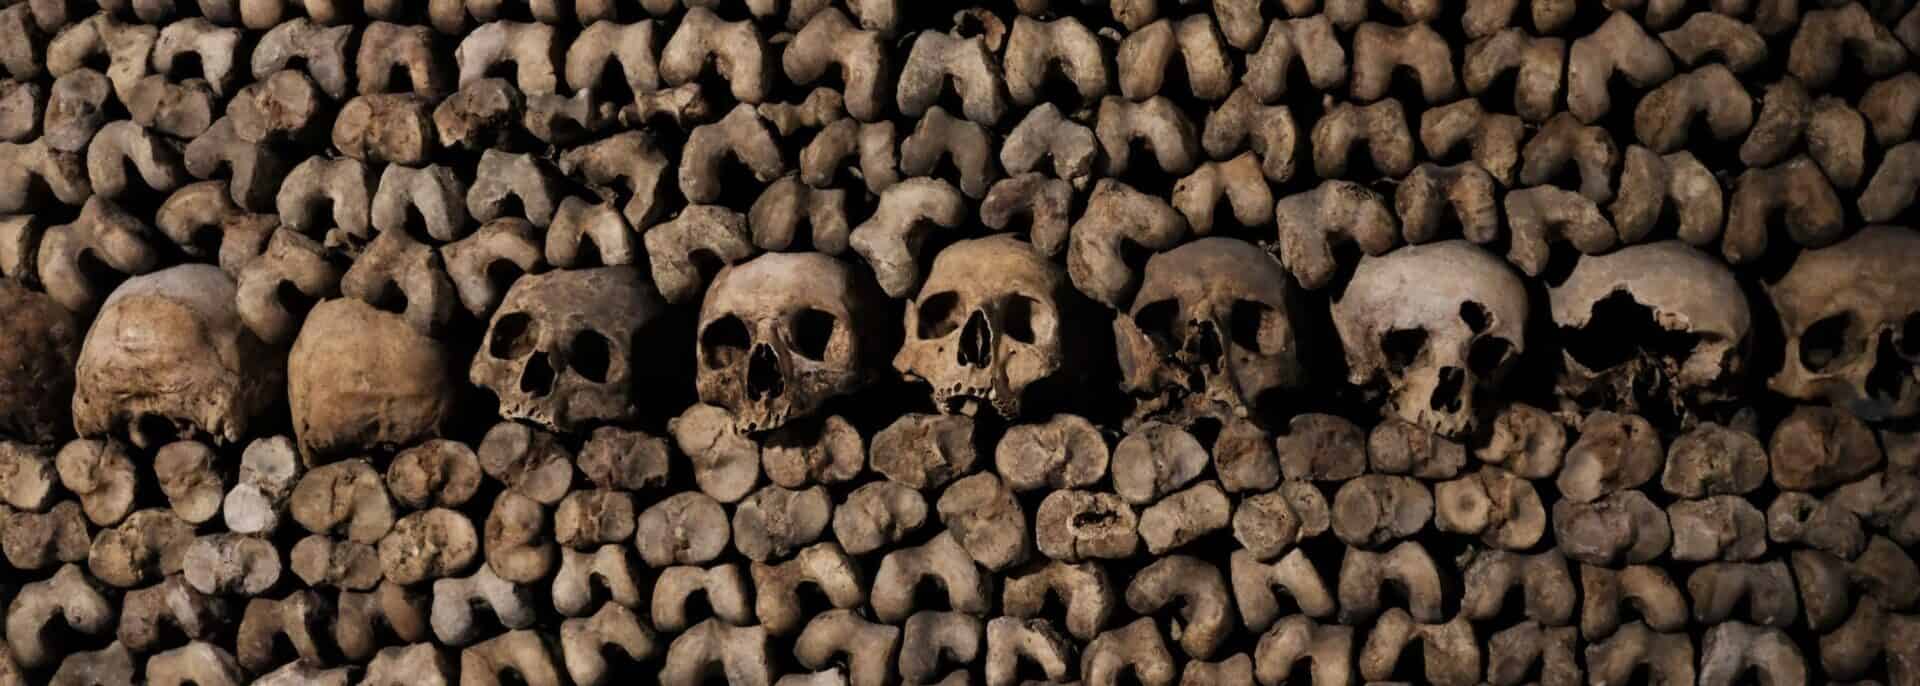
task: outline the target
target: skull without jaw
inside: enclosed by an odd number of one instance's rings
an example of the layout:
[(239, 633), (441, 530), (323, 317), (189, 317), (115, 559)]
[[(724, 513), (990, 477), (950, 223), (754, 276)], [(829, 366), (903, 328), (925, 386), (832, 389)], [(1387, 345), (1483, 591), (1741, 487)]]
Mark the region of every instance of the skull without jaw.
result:
[(875, 360), (886, 353), (874, 336), (882, 316), (882, 298), (871, 277), (831, 257), (816, 253), (769, 253), (721, 270), (704, 297), (698, 327), (696, 384), (701, 401), (727, 409), (743, 434), (771, 430), (816, 411), (827, 401), (853, 391), (869, 381)]
[(1784, 277), (1768, 289), (1787, 339), (1783, 368), (1769, 381), (1772, 388), (1794, 398), (1811, 401), (1823, 400), (1869, 421), (1912, 417), (1920, 410), (1920, 300), (1920, 235), (1906, 228), (1874, 226), (1831, 246), (1801, 253)]
[(630, 265), (524, 275), (513, 284), (493, 318), (482, 347), (474, 357), (468, 376), (473, 383), (491, 389), (500, 399), (500, 416), (533, 422), (551, 430), (569, 431), (593, 421), (619, 421), (631, 418), (638, 411), (631, 392), (634, 378), (635, 347), (639, 332), (663, 313), (666, 305), (650, 281)]
[(1155, 396), (1141, 408), (1146, 413), (1169, 411), (1222, 418), (1254, 416), (1273, 392), (1295, 388), (1305, 381), (1293, 319), (1298, 307), (1295, 287), (1280, 263), (1260, 248), (1238, 239), (1205, 238), (1153, 256), (1147, 263), (1143, 283), (1130, 312), (1116, 318), (1113, 325), (1118, 357), (1128, 391)]
[(243, 325), (235, 306), (235, 283), (216, 266), (188, 264), (128, 279), (109, 296), (84, 339), (77, 363), (72, 411), (75, 431), (83, 436), (95, 436), (124, 429), (135, 445), (149, 449), (176, 437), (203, 434), (223, 444), (236, 443), (246, 435), (249, 422), (284, 392), (285, 355), (260, 340)]
[(1524, 285), (1505, 263), (1473, 244), (1457, 240), (1404, 247), (1385, 255), (1362, 257), (1346, 290), (1332, 303), (1332, 315), (1350, 368), (1350, 381), (1358, 386), (1383, 382), (1389, 397), (1381, 411), (1449, 437), (1464, 434), (1475, 426), (1475, 393), (1495, 388), (1507, 369), (1523, 351), (1528, 301)]
[(1079, 293), (1072, 288), (1064, 271), (1029, 244), (1005, 234), (955, 243), (939, 253), (917, 300), (906, 309), (906, 341), (893, 361), (896, 369), (929, 382), (934, 401), (942, 412), (973, 415), (984, 401), (1004, 417), (1018, 417), (1028, 388), (1068, 370), (1069, 350), (1065, 340), (1075, 335), (1074, 326), (1062, 324), (1080, 308)]
[(1557, 388), (1568, 411), (1596, 408), (1689, 420), (1699, 406), (1725, 399), (1744, 368), (1745, 345), (1751, 326), (1749, 304), (1731, 272), (1717, 260), (1679, 241), (1630, 246), (1607, 254), (1582, 257), (1564, 282), (1548, 290), (1552, 315), (1563, 334), (1563, 368)]

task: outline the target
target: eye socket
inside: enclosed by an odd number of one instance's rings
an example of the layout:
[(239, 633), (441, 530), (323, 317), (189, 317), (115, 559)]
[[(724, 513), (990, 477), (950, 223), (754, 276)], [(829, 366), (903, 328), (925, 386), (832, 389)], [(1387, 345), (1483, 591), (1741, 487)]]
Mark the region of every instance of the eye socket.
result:
[(517, 359), (525, 356), (534, 350), (541, 333), (539, 324), (526, 313), (515, 312), (503, 315), (494, 324), (488, 348), (489, 355), (499, 359)]
[(1487, 377), (1502, 367), (1510, 355), (1513, 348), (1510, 342), (1504, 339), (1492, 336), (1484, 336), (1475, 340), (1470, 347), (1468, 357), (1468, 366), (1478, 377)]
[(745, 358), (752, 341), (745, 324), (736, 317), (729, 315), (711, 322), (701, 331), (700, 344), (706, 365), (711, 369), (721, 369), (731, 367)]
[(1134, 317), (1136, 326), (1163, 345), (1172, 346), (1179, 338), (1175, 332), (1175, 322), (1178, 321), (1180, 305), (1177, 300), (1160, 300), (1142, 306)]
[(1459, 315), (1463, 322), (1467, 324), (1470, 330), (1476, 334), (1485, 331), (1489, 325), (1489, 320), (1486, 310), (1478, 303), (1471, 301), (1466, 301), (1461, 304)]
[(1412, 365), (1419, 357), (1427, 340), (1427, 332), (1423, 329), (1393, 329), (1382, 335), (1381, 348), (1391, 369), (1400, 370)]
[(1915, 312), (1904, 319), (1896, 333), (1896, 346), (1902, 355), (1909, 358), (1920, 357), (1920, 312)]
[(1249, 300), (1235, 300), (1229, 314), (1230, 338), (1238, 347), (1267, 355), (1278, 354), (1288, 347), (1288, 331), (1286, 323), (1279, 310), (1268, 304)]
[(1001, 324), (1002, 332), (1012, 340), (1025, 344), (1033, 344), (1041, 331), (1051, 331), (1053, 324), (1051, 314), (1044, 305), (1033, 299), (1017, 294), (1013, 294), (1006, 297), (1002, 305)]
[(606, 383), (611, 363), (610, 342), (598, 332), (587, 330), (577, 334), (569, 345), (567, 361), (568, 369), (595, 383)]
[(793, 338), (790, 342), (795, 353), (811, 360), (822, 360), (835, 331), (838, 319), (832, 314), (814, 309), (804, 309), (794, 315), (792, 322)]
[(917, 337), (921, 339), (932, 339), (943, 338), (951, 334), (962, 325), (958, 294), (950, 291), (933, 294), (922, 299), (917, 307), (918, 318)]
[(1849, 313), (1840, 313), (1820, 320), (1807, 327), (1801, 335), (1799, 354), (1801, 364), (1811, 371), (1822, 372), (1852, 357), (1855, 352), (1848, 336), (1849, 330), (1853, 328), (1853, 319)]

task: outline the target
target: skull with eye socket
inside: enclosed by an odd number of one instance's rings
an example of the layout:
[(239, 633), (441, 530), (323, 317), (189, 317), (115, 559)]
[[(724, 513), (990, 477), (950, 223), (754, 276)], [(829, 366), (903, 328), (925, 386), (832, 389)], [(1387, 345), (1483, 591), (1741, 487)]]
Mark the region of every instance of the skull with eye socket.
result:
[(899, 371), (926, 381), (941, 412), (974, 415), (983, 402), (1007, 419), (1019, 416), (1030, 387), (1047, 380), (1066, 378), (1079, 332), (1067, 320), (1077, 319), (1085, 304), (1061, 268), (1028, 243), (1008, 235), (997, 236), (958, 242), (941, 251), (933, 262), (930, 275), (906, 314), (906, 340), (893, 362)]
[(1800, 400), (1824, 401), (1868, 421), (1909, 418), (1920, 412), (1920, 235), (1909, 229), (1876, 225), (1834, 245), (1801, 253), (1783, 277), (1767, 289), (1788, 339), (1782, 368), (1768, 383), (1775, 390)]
[(820, 253), (768, 253), (721, 270), (705, 295), (698, 322), (696, 387), (701, 401), (728, 410), (741, 433), (768, 431), (814, 413), (827, 401), (851, 393), (870, 381), (877, 361), (885, 361), (885, 341), (880, 338), (884, 299), (870, 275)]
[(1475, 395), (1496, 390), (1504, 374), (1523, 351), (1528, 300), (1524, 284), (1505, 263), (1472, 243), (1456, 240), (1404, 247), (1384, 255), (1362, 257), (1347, 287), (1332, 303), (1333, 320), (1346, 355), (1352, 384), (1380, 390), (1387, 396), (1382, 412), (1452, 438), (1467, 433), (1477, 424)]
[(661, 317), (666, 305), (651, 282), (632, 266), (617, 266), (591, 269), (565, 270), (523, 276), (515, 281), (491, 321), (481, 349), (475, 355), (468, 374), (472, 383), (492, 390), (500, 400), (500, 416), (532, 422), (552, 430), (567, 431), (597, 421), (619, 421), (632, 418), (637, 410), (631, 391), (636, 377), (634, 362), (651, 356), (635, 354), (641, 330)]
[(1274, 393), (1298, 387), (1305, 379), (1293, 319), (1298, 309), (1296, 288), (1280, 263), (1260, 248), (1240, 240), (1216, 237), (1202, 239), (1150, 257), (1130, 312), (1114, 320), (1115, 345), (1126, 389), (1146, 398), (1138, 410), (1142, 414), (1168, 414), (1177, 418), (1255, 416)]
[(1566, 412), (1576, 415), (1596, 409), (1635, 413), (1650, 418), (1671, 418), (1688, 425), (1702, 407), (1728, 399), (1744, 368), (1746, 343), (1751, 327), (1749, 303), (1732, 273), (1718, 260), (1677, 240), (1626, 247), (1606, 254), (1582, 257), (1564, 281), (1548, 290), (1552, 316), (1562, 335), (1563, 368), (1556, 386)]

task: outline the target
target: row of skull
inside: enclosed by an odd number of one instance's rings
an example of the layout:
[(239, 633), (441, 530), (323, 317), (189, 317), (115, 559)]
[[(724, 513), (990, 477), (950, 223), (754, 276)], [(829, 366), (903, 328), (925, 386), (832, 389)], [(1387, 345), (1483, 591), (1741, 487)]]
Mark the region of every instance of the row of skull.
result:
[[(903, 342), (891, 346), (886, 302), (866, 270), (819, 253), (770, 253), (721, 270), (704, 296), (695, 330), (698, 398), (728, 411), (743, 434), (777, 429), (865, 386), (887, 365), (927, 384), (940, 411), (1020, 416), (1023, 400), (1038, 383), (1074, 379), (1102, 322), (1057, 264), (1018, 237), (998, 235), (953, 243), (936, 255), (926, 282), (905, 309)], [(393, 315), (347, 298), (316, 305), (286, 354), (254, 338), (234, 312), (234, 283), (215, 266), (188, 264), (129, 279), (108, 298), (74, 357), (54, 335), (13, 354), (74, 368), (73, 428), (85, 437), (125, 431), (138, 445), (162, 440), (155, 431), (189, 432), (231, 443), (247, 435), (247, 422), (285, 395), (303, 450), (329, 452), (411, 443), (436, 433), (454, 405), (450, 367), (458, 356)], [(1212, 236), (1151, 256), (1132, 306), (1110, 322), (1122, 385), (1140, 401), (1141, 412), (1179, 417), (1253, 415), (1305, 384), (1302, 296), (1280, 263), (1264, 249), (1244, 241)], [(1330, 309), (1352, 383), (1383, 393), (1382, 413), (1450, 436), (1474, 427), (1475, 397), (1495, 388), (1527, 347), (1529, 288), (1505, 262), (1470, 242), (1445, 240), (1362, 258)], [(1569, 333), (1559, 388), (1570, 401), (1617, 409), (1655, 400), (1683, 409), (1723, 399), (1745, 371), (1755, 315), (1740, 284), (1724, 264), (1682, 243), (1664, 241), (1582, 258), (1548, 293), (1554, 324)], [(649, 331), (669, 307), (641, 271), (619, 266), (529, 274), (514, 282), (473, 355), (467, 378), (498, 396), (500, 415), (560, 430), (631, 420), (667, 337)], [(1765, 287), (1786, 339), (1784, 361), (1768, 385), (1785, 395), (1842, 406), (1870, 420), (1912, 416), (1920, 406), (1920, 235), (1900, 227), (1871, 227), (1834, 246), (1803, 252), (1783, 277)], [(1630, 339), (1606, 314), (1620, 302), (1644, 309), (1662, 343)], [(1612, 355), (1582, 355), (1582, 336), (1596, 337)]]

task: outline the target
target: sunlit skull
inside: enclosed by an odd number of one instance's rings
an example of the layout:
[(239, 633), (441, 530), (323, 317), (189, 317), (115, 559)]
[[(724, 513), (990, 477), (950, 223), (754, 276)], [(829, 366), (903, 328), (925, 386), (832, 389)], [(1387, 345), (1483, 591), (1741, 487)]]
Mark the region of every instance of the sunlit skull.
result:
[(1561, 333), (1563, 365), (1558, 390), (1571, 413), (1597, 409), (1683, 419), (1691, 416), (1691, 408), (1727, 399), (1745, 367), (1745, 347), (1751, 328), (1749, 305), (1733, 275), (1720, 261), (1676, 240), (1627, 247), (1610, 253), (1582, 257), (1561, 285), (1548, 289), (1552, 316)]
[(128, 279), (107, 298), (87, 334), (77, 362), (72, 410), (75, 431), (82, 436), (97, 436), (125, 430), (132, 443), (145, 449), (184, 436), (205, 436), (222, 443), (234, 443), (246, 436), (249, 423), (284, 393), (285, 352), (259, 340), (243, 325), (235, 305), (236, 284), (216, 266), (187, 264)]
[(972, 414), (985, 402), (1004, 417), (1018, 417), (1026, 390), (1033, 384), (1060, 375), (1070, 358), (1064, 340), (1076, 334), (1062, 324), (1080, 305), (1063, 269), (1025, 241), (1004, 234), (952, 244), (938, 254), (916, 300), (906, 309), (905, 342), (893, 361), (896, 369), (926, 381), (941, 412)]
[(1131, 311), (1113, 320), (1116, 350), (1127, 389), (1150, 397), (1144, 412), (1167, 410), (1219, 417), (1254, 415), (1270, 393), (1296, 387), (1305, 380), (1293, 320), (1298, 307), (1295, 287), (1281, 264), (1262, 249), (1240, 240), (1216, 237), (1198, 240), (1150, 257)]
[(882, 297), (871, 277), (831, 257), (816, 253), (769, 253), (722, 270), (705, 295), (698, 324), (696, 387), (701, 401), (730, 410), (741, 432), (767, 431), (812, 413), (828, 400), (849, 393), (869, 381), (876, 362), (884, 362), (887, 351), (874, 338), (882, 323)]
[(1347, 287), (1332, 304), (1332, 315), (1348, 361), (1351, 383), (1382, 389), (1387, 397), (1382, 412), (1444, 435), (1458, 436), (1475, 426), (1476, 393), (1495, 390), (1505, 372), (1523, 351), (1528, 301), (1524, 285), (1505, 263), (1474, 244), (1456, 240), (1400, 248), (1386, 255), (1362, 257)]
[(632, 392), (639, 332), (661, 316), (666, 305), (650, 280), (633, 266), (617, 266), (589, 269), (561, 270), (517, 278), (497, 309), (469, 370), (470, 382), (492, 390), (498, 398), (500, 416), (532, 422), (555, 431), (569, 431), (590, 422), (625, 420), (638, 412)]
[(1779, 392), (1803, 400), (1823, 400), (1869, 421), (1910, 417), (1920, 410), (1920, 384), (1915, 380), (1920, 359), (1920, 235), (1905, 227), (1874, 226), (1832, 246), (1802, 252), (1784, 277), (1768, 289), (1787, 340), (1782, 368), (1769, 382)]

